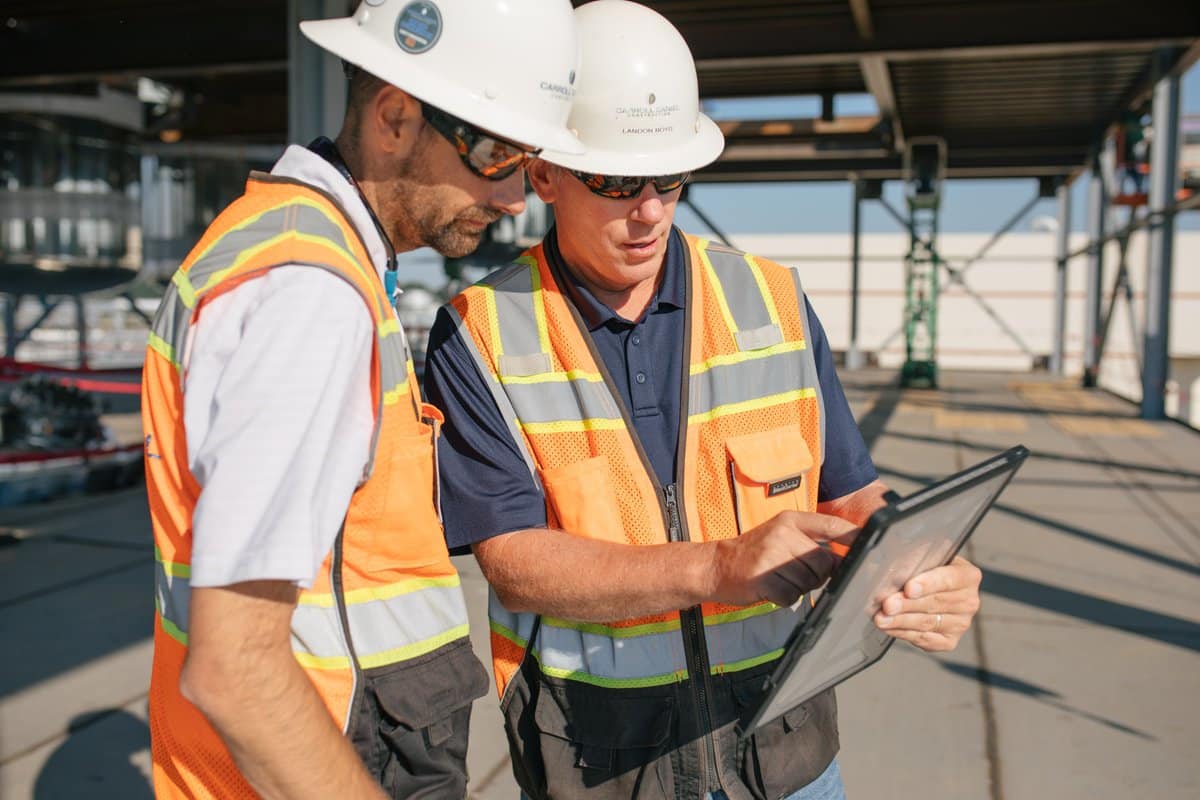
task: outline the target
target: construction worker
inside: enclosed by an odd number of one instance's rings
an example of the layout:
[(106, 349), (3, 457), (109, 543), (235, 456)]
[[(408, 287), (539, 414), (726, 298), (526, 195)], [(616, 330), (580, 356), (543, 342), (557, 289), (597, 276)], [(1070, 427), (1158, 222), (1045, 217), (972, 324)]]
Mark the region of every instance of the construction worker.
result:
[[(538, 195), (554, 207), (555, 225), (541, 244), (457, 297), (441, 311), (431, 335), (425, 389), (447, 416), (440, 451), (446, 531), (452, 548), (471, 546), (491, 587), (490, 609), (493, 664), (518, 784), (530, 798), (842, 798), (834, 696), (827, 691), (739, 741), (736, 726), (758, 708), (764, 681), (810, 603), (791, 605), (827, 580), (835, 560), (827, 548), (848, 543), (885, 494), (847, 405), (825, 337), (792, 270), (673, 229), (673, 212), (688, 173), (715, 160), (724, 144), (717, 126), (700, 112), (694, 63), (682, 36), (656, 12), (624, 0), (598, 0), (576, 9), (583, 62), (570, 124), (586, 145), (582, 155), (546, 151), (527, 172)], [(951, 649), (967, 629), (978, 606), (979, 570), (960, 561), (919, 575), (883, 603), (876, 625), (927, 650)]]
[(434, 453), (440, 414), (420, 400), (405, 338), (392, 305), (396, 253), (428, 245), (451, 257), (471, 252), (488, 223), (523, 209), (523, 167), (539, 147), (581, 149), (565, 127), (578, 57), (571, 7), (566, 0), (366, 0), (351, 18), (301, 23), (304, 35), (350, 64), (349, 106), (338, 140), (289, 147), (270, 174), (251, 174), (244, 195), (220, 214), (174, 276), (154, 323), (144, 371), (143, 402), (148, 490), (156, 544), (157, 608), (150, 714), (154, 787), (160, 797), (233, 798), (444, 798), (465, 796), (467, 731), (471, 702), (487, 692), (487, 674), (470, 648), (464, 599), (441, 532)]

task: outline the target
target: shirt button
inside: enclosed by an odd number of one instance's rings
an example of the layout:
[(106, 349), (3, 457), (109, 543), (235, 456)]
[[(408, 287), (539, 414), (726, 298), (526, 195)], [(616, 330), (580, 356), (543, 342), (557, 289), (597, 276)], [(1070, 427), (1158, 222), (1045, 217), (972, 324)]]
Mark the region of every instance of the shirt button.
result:
[(646, 381), (646, 376), (644, 372), (638, 372), (635, 376), (635, 381), (639, 384), (644, 384)]
[(632, 345), (640, 345), (641, 340), (640, 335), (634, 334), (632, 337)]

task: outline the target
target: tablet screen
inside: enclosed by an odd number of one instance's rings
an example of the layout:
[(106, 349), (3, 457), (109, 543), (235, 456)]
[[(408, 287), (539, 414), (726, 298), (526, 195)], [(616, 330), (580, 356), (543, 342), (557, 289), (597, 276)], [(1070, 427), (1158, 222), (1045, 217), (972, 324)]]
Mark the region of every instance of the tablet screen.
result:
[(875, 627), (872, 619), (886, 597), (901, 589), (910, 578), (926, 570), (947, 563), (1005, 485), (1016, 465), (999, 470), (992, 464), (980, 470), (992, 469), (995, 473), (967, 489), (958, 488), (978, 477), (980, 471), (975, 469), (899, 502), (895, 507), (899, 515), (882, 531), (871, 532), (869, 525), (862, 535), (871, 535), (877, 542), (865, 552), (851, 553), (843, 575), (835, 578), (801, 628), (792, 658), (781, 665), (781, 672), (794, 659), (794, 667), (785, 674), (772, 677), (779, 684), (755, 719), (754, 726), (762, 725), (874, 662), (885, 652), (892, 638)]

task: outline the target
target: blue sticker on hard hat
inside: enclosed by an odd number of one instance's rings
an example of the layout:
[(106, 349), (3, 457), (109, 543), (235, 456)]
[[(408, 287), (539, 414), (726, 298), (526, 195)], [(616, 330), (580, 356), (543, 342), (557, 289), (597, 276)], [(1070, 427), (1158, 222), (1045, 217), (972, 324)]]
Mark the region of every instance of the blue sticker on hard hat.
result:
[(400, 48), (409, 53), (416, 54), (424, 53), (433, 47), (439, 39), (442, 28), (442, 20), (438, 7), (429, 0), (420, 0), (407, 4), (398, 15), (395, 27), (395, 38)]

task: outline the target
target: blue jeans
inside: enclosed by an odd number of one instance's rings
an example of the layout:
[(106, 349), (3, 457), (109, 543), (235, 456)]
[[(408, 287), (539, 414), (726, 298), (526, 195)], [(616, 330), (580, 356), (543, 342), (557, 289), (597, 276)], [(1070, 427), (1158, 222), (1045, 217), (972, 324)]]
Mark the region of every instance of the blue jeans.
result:
[[(846, 798), (838, 764), (836, 758), (820, 776), (811, 783), (788, 796), (783, 800), (846, 800)], [(708, 795), (709, 800), (727, 800), (723, 791)]]

